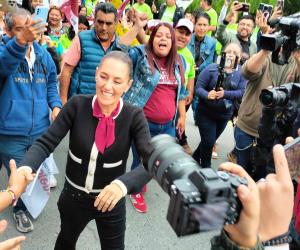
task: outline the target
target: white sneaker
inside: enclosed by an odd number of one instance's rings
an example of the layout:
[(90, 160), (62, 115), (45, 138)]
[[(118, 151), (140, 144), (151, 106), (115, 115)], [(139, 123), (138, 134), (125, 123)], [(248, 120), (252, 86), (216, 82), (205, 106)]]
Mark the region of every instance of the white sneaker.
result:
[(54, 175), (50, 175), (49, 185), (51, 189), (52, 188), (53, 188), (57, 186), (57, 181)]
[(212, 159), (217, 159), (218, 158), (217, 147), (216, 148), (217, 143), (215, 143), (212, 150)]

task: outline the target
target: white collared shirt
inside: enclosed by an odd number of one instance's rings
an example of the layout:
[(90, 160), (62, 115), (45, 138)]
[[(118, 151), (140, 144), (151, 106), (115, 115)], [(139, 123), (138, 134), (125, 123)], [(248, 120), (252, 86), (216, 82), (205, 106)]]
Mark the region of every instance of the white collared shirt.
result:
[(33, 45), (30, 45), (30, 52), (29, 59), (26, 55), (25, 58), (26, 60), (28, 65), (29, 73), (31, 81), (32, 81), (33, 77), (34, 69), (34, 64), (36, 59), (36, 55), (35, 54)]

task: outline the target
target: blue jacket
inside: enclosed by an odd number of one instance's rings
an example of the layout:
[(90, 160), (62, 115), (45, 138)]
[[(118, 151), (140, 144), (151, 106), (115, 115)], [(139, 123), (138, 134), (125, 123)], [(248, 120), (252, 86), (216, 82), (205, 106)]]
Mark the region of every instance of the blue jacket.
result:
[[(146, 104), (152, 94), (158, 83), (160, 79), (161, 74), (157, 67), (154, 73), (153, 73), (150, 67), (145, 49), (143, 45), (132, 48), (129, 52), (129, 55), (132, 60), (133, 64), (133, 82), (131, 87), (126, 93), (123, 98), (126, 102), (138, 107), (143, 108)], [(185, 86), (181, 83), (180, 70), (180, 66), (178, 62), (175, 67), (175, 77), (178, 83), (176, 102), (177, 108), (179, 100), (183, 100), (188, 96), (188, 92)], [(185, 65), (185, 60), (181, 57), (183, 64), (183, 68)], [(174, 118), (175, 120), (176, 114)]]
[(69, 97), (70, 97), (76, 94), (95, 94), (95, 76), (96, 68), (99, 64), (105, 54), (110, 51), (115, 50), (122, 50), (126, 52), (128, 51), (128, 47), (124, 45), (119, 44), (119, 38), (116, 36), (114, 41), (111, 44), (109, 48), (105, 51), (96, 35), (95, 30), (93, 29), (88, 31), (80, 32), (79, 35), (81, 51), (81, 58), (73, 73), (71, 77), (71, 83), (69, 91)]
[[(203, 62), (200, 66), (196, 65), (199, 67), (197, 71), (196, 70), (196, 75), (197, 75), (205, 68), (214, 61), (214, 57), (216, 45), (216, 40), (213, 38), (206, 36), (205, 36), (203, 41), (200, 46), (200, 56), (202, 59)], [(195, 34), (193, 34), (189, 43), (188, 46), (189, 49), (193, 55), (193, 56), (195, 60)]]
[(52, 110), (55, 106), (61, 108), (61, 103), (57, 89), (57, 77), (55, 65), (49, 53), (42, 47), (34, 41), (33, 46), (36, 57), (33, 70), (33, 79), (31, 80), (29, 72), (28, 64), (25, 58), (26, 51), (28, 47), (18, 45), (15, 38), (11, 38), (4, 36), (0, 45), (0, 108), (0, 134), (11, 135), (19, 135), (24, 136), (41, 134), (47, 129), (50, 123), (49, 118), (49, 106)]
[(215, 88), (217, 82), (218, 76), (218, 65), (214, 63), (210, 65), (201, 72), (198, 78), (196, 85), (196, 94), (199, 98), (199, 107), (198, 112), (203, 113), (209, 116), (214, 119), (230, 119), (233, 113), (233, 109), (234, 101), (241, 100), (246, 87), (247, 81), (241, 74), (241, 68), (239, 65), (237, 70), (227, 76), (224, 82), (224, 98), (217, 100), (208, 100), (208, 93)]

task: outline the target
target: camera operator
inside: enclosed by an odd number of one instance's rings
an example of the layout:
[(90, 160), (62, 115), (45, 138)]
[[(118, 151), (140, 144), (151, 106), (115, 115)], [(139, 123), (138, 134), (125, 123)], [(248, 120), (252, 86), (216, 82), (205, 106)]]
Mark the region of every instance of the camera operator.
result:
[(238, 188), (238, 196), (243, 205), (243, 209), (240, 215), (240, 219), (236, 225), (226, 225), (220, 235), (215, 237), (211, 240), (212, 246), (212, 250), (241, 249), (278, 249), (285, 250), (289, 249), (288, 244), (290, 240), (288, 236), (288, 227), (292, 216), (293, 204), (293, 187), (283, 147), (280, 144), (273, 147), (273, 152), (276, 174), (270, 174), (256, 184), (244, 170), (235, 164), (231, 163), (225, 163), (220, 166), (221, 170), (227, 171), (238, 175), (244, 177), (248, 180), (248, 187), (241, 185)]
[(257, 47), (257, 52), (261, 51), (260, 44), (261, 35), (271, 33), (275, 30), (269, 26), (268, 23), (268, 22), (272, 22), (275, 20), (277, 20), (282, 17), (282, 10), (280, 7), (276, 6), (270, 18), (265, 12), (264, 12), (260, 10), (257, 11), (256, 18), (256, 24), (259, 29), (258, 33), (257, 34), (257, 39), (256, 43)]
[(251, 159), (251, 153), (258, 137), (258, 128), (262, 111), (262, 105), (259, 99), (259, 97), (261, 90), (270, 87), (279, 85), (290, 82), (299, 82), (300, 78), (300, 50), (294, 51), (289, 59), (288, 64), (280, 65), (273, 63), (271, 59), (271, 52), (266, 50), (262, 50), (254, 55), (243, 65), (242, 72), (245, 78), (249, 80), (243, 98), (238, 114), (237, 126), (234, 133), (235, 137), (237, 153), (237, 161), (239, 165), (243, 166), (250, 175), (256, 180), (257, 180), (266, 175), (265, 167), (257, 168), (254, 176), (253, 173), (253, 163)]
[[(195, 120), (200, 132), (201, 140), (192, 157), (204, 168), (210, 167), (213, 147), (218, 138), (224, 130), (233, 113), (234, 105), (242, 98), (247, 82), (241, 74), (241, 69), (239, 63), (241, 56), (241, 47), (236, 43), (231, 43), (226, 46), (224, 51), (226, 55), (223, 60), (225, 62), (220, 62), (220, 67), (216, 64), (211, 64), (201, 72), (198, 78), (196, 86), (196, 93), (199, 98), (199, 106), (197, 110), (195, 110)], [(219, 81), (221, 81), (221, 86), (217, 86)], [(222, 63), (224, 68), (221, 67)]]

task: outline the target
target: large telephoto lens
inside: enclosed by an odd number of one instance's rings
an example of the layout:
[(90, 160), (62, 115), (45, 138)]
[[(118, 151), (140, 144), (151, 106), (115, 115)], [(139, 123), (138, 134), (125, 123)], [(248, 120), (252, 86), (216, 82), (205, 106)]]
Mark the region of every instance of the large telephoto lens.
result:
[(148, 162), (148, 167), (150, 173), (163, 189), (166, 193), (170, 194), (170, 190), (172, 183), (173, 185), (174, 180), (187, 178), (189, 174), (195, 170), (199, 170), (199, 166), (195, 160), (190, 156), (186, 154), (181, 146), (176, 143), (175, 138), (165, 134), (159, 135), (152, 138), (151, 142), (154, 148), (154, 150)]
[(259, 97), (262, 104), (267, 107), (271, 107), (282, 106), (286, 105), (289, 99), (287, 93), (281, 89), (273, 88), (275, 89), (263, 89), (261, 92), (260, 97)]

